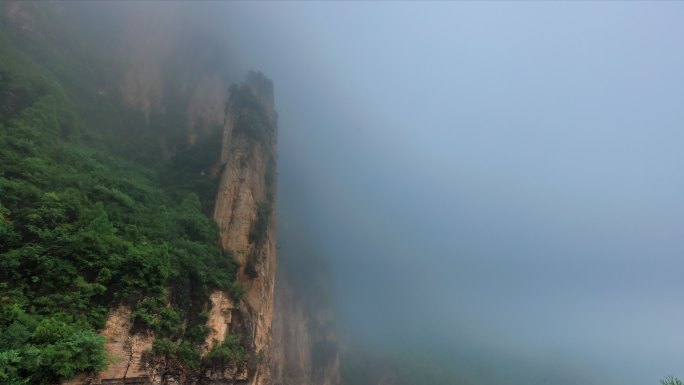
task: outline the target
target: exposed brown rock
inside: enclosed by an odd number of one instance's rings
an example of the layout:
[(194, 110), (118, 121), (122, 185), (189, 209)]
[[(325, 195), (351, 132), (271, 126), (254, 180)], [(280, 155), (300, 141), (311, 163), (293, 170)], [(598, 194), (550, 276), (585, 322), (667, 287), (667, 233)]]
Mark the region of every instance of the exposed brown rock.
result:
[[(221, 158), (224, 162), (214, 213), (214, 217), (219, 226), (223, 247), (234, 251), (238, 264), (237, 281), (247, 290), (239, 308), (240, 322), (230, 319), (228, 314), (221, 314), (211, 322), (232, 323), (228, 329), (246, 337), (256, 360), (248, 383), (256, 385), (271, 384), (271, 377), (269, 365), (273, 295), (275, 275), (275, 241), (274, 220), (275, 172), (268, 167), (274, 167), (276, 144), (275, 113), (273, 107), (272, 82), (261, 75), (252, 73), (240, 92), (248, 92), (258, 100), (267, 115), (259, 127), (238, 127), (245, 113), (257, 113), (243, 105), (236, 94), (231, 95), (224, 125), (224, 139)], [(269, 134), (263, 138), (248, 130)], [(219, 293), (212, 293), (212, 297), (219, 297)]]
[(218, 342), (223, 342), (228, 334), (238, 334), (242, 345), (247, 351), (248, 361), (219, 368), (208, 368), (191, 379), (181, 364), (172, 360), (162, 360), (147, 364), (143, 362), (143, 353), (150, 350), (154, 342), (154, 335), (132, 333), (131, 309), (124, 305), (111, 311), (102, 335), (106, 338), (106, 352), (114, 361), (102, 372), (90, 377), (85, 375), (74, 378), (69, 384), (98, 384), (117, 385), (133, 383), (161, 385), (179, 384), (196, 384), (213, 385), (234, 384), (271, 385), (270, 348), (275, 270), (275, 223), (274, 219), (276, 134), (271, 81), (260, 75), (251, 74), (242, 90), (257, 98), (263, 108), (251, 113), (260, 113), (262, 127), (248, 128), (260, 130), (257, 135), (240, 126), (238, 120), (246, 112), (242, 104), (235, 102), (226, 112), (224, 126), (224, 144), (221, 156), (222, 170), (218, 195), (213, 216), (219, 225), (222, 247), (233, 251), (238, 262), (237, 282), (245, 288), (244, 298), (236, 302), (228, 292), (214, 291), (210, 296), (208, 326), (212, 329), (206, 341), (205, 354)]
[(113, 361), (103, 372), (97, 374), (91, 383), (98, 384), (103, 383), (130, 382), (136, 379), (145, 382), (149, 375), (141, 360), (143, 353), (147, 350), (151, 349), (155, 337), (151, 334), (140, 334), (131, 332), (132, 323), (131, 314), (131, 309), (126, 306), (120, 306), (111, 312), (107, 320), (106, 325), (101, 334), (106, 338), (106, 351), (109, 357), (112, 357)]
[(224, 340), (228, 332), (228, 330), (232, 320), (232, 314), (238, 307), (227, 293), (220, 291), (214, 291), (210, 296), (211, 306), (208, 319), (207, 324), (211, 329), (211, 331), (207, 338), (207, 350), (210, 350), (216, 343)]

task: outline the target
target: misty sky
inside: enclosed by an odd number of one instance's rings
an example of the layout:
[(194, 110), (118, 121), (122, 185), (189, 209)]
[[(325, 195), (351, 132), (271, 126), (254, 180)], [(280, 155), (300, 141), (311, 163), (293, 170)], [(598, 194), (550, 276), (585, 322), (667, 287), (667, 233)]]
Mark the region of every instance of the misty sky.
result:
[(275, 3), (224, 3), (225, 27), (245, 69), (259, 69), (274, 79), (280, 123), (280, 204), (290, 205), (311, 227), (311, 236), (331, 262), (336, 283), (341, 330), (365, 338), (408, 338), (421, 335), (456, 341), (463, 335), (520, 355), (567, 357), (592, 364), (626, 384), (651, 384), (668, 374), (684, 375), (682, 348), (684, 344), (684, 151), (684, 2), (425, 2)]

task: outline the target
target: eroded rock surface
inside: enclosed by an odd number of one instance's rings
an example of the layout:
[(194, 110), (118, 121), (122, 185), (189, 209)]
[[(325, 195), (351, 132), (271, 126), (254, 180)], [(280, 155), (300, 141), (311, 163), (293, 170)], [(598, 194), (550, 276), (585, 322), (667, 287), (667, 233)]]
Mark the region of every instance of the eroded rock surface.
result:
[(149, 381), (150, 375), (143, 364), (142, 357), (145, 351), (150, 350), (154, 341), (154, 336), (148, 333), (142, 334), (132, 332), (131, 308), (125, 306), (120, 306), (111, 312), (107, 320), (106, 325), (101, 334), (106, 338), (106, 351), (108, 356), (114, 360), (103, 372), (97, 374), (91, 381), (95, 384), (102, 384), (145, 383)]
[[(274, 219), (276, 136), (272, 83), (262, 75), (251, 72), (241, 89), (234, 89), (229, 100), (224, 128), (224, 139), (221, 157), (224, 163), (213, 217), (219, 225), (222, 245), (226, 249), (233, 250), (239, 265), (237, 281), (246, 290), (237, 312), (219, 313), (213, 322), (230, 324), (225, 330), (245, 336), (255, 357), (255, 362), (251, 370), (249, 383), (259, 385), (272, 383), (269, 365), (276, 255), (275, 242), (275, 224)], [(226, 336), (219, 333), (216, 337), (219, 341)], [(220, 297), (220, 293), (214, 292), (211, 298)]]

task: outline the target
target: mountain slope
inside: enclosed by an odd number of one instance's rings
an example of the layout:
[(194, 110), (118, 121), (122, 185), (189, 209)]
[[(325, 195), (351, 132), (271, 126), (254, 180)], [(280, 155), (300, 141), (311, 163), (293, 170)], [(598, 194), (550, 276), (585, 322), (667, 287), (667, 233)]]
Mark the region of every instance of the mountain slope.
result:
[[(270, 318), (260, 313), (270, 306), (274, 268), (273, 213), (275, 198), (275, 115), (271, 107), (267, 117), (262, 101), (249, 85), (257, 75), (250, 75), (247, 85), (235, 87), (231, 101), (252, 110), (251, 118), (268, 123), (268, 133), (252, 119), (238, 120), (230, 127), (224, 125), (224, 104), (228, 94), (227, 63), (212, 53), (215, 39), (207, 36), (180, 33), (177, 39), (151, 53), (135, 47), (159, 43), (154, 34), (129, 38), (144, 21), (130, 16), (146, 9), (93, 4), (6, 2), (0, 8), (0, 140), (2, 147), (0, 170), (0, 264), (0, 339), (0, 383), (49, 384), (72, 378), (71, 383), (141, 381), (195, 383), (261, 383), (260, 377), (268, 378), (267, 359)], [(239, 189), (261, 197), (243, 208), (252, 214), (240, 224), (248, 234), (246, 244), (230, 244), (230, 230), (218, 226), (206, 215), (214, 210), (216, 220), (232, 216), (233, 205), (222, 206), (223, 198), (215, 192), (235, 185), (225, 173), (254, 158), (233, 157), (238, 152), (252, 154), (264, 134), (269, 145), (261, 148), (261, 169), (246, 168), (244, 173), (262, 186), (245, 185)], [(216, 292), (236, 306), (233, 319), (236, 326), (223, 335), (217, 335), (211, 317), (217, 303)], [(261, 271), (242, 256), (245, 251), (270, 263), (269, 271)], [(266, 293), (263, 302), (256, 304), (252, 294), (262, 289)], [(221, 137), (234, 138), (228, 152), (221, 147)], [(168, 58), (187, 59), (169, 66)], [(171, 8), (167, 25), (175, 25)], [(101, 11), (113, 9), (117, 12), (107, 16)], [(255, 324), (264, 333), (251, 333)], [(246, 112), (227, 109), (238, 116)], [(91, 22), (96, 15), (103, 25)], [(109, 48), (123, 45), (121, 52)]]

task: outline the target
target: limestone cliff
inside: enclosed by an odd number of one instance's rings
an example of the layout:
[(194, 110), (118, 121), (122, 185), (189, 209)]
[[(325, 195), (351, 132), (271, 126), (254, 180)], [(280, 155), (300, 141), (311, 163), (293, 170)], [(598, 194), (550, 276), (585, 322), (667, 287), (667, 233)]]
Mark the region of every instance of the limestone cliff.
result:
[[(53, 12), (36, 2), (8, 2), (0, 11), (13, 26), (17, 34), (48, 46), (56, 45), (56, 52), (66, 52), (72, 45), (79, 49), (64, 55), (67, 64), (83, 63), (79, 75), (90, 76), (74, 93), (91, 102), (87, 108), (111, 111), (111, 126), (103, 125), (103, 134), (112, 133), (112, 145), (135, 161), (168, 162), (184, 150), (211, 141), (215, 144), (203, 157), (209, 160), (192, 170), (218, 187), (216, 198), (203, 200), (219, 227), (221, 244), (237, 261), (236, 281), (242, 289), (218, 290), (202, 293), (197, 305), (176, 320), (179, 332), (172, 336), (139, 324), (135, 313), (146, 296), (111, 304), (105, 321), (97, 325), (111, 361), (106, 369), (98, 373), (84, 373), (66, 382), (70, 384), (231, 384), (334, 385), (339, 383), (339, 362), (332, 309), (330, 305), (330, 279), (314, 253), (291, 247), (293, 242), (286, 242), (292, 264), (276, 276), (275, 217), (276, 176), (276, 119), (272, 82), (259, 73), (250, 73), (243, 84), (227, 88), (232, 78), (230, 60), (220, 56), (225, 50), (225, 40), (214, 38), (211, 29), (190, 30), (189, 26), (212, 24), (186, 20), (189, 8), (186, 4), (159, 7), (151, 3), (121, 6), (108, 3), (91, 3), (77, 6), (71, 3), (55, 3)], [(161, 343), (180, 345), (185, 342), (183, 333), (197, 325), (204, 331), (191, 345), (198, 356), (195, 367), (187, 368), (187, 362), (173, 355), (153, 349)], [(245, 353), (238, 358), (218, 365), (206, 363), (205, 359), (219, 346), (228, 342)], [(14, 112), (22, 103), (21, 94), (4, 92), (0, 117)], [(160, 306), (174, 307), (170, 299), (180, 291), (170, 280)], [(147, 159), (141, 153), (161, 152)], [(99, 20), (107, 26), (94, 25), (88, 21)], [(141, 143), (137, 151), (126, 147)]]
[(340, 383), (339, 360), (339, 352), (332, 301), (332, 288), (330, 274), (324, 260), (312, 245), (309, 234), (294, 218), (290, 217), (288, 209), (282, 208), (279, 220), (279, 231), (282, 244), (279, 250), (274, 303), (274, 312), (272, 336), (272, 369), (274, 385), (336, 385)]
[[(150, 140), (141, 149), (145, 152), (163, 152), (165, 156), (150, 157), (156, 162), (167, 161), (199, 139), (205, 142), (221, 130), (223, 146), (217, 140), (195, 175), (216, 174), (202, 181), (218, 186), (213, 215), (220, 228), (220, 242), (227, 251), (226, 260), (233, 254), (238, 264), (236, 279), (245, 294), (236, 289), (206, 293), (206, 287), (185, 288), (188, 295), (191, 291), (202, 299), (172, 320), (177, 331), (166, 335), (135, 317), (147, 294), (143, 292), (113, 303), (99, 332), (104, 338), (109, 365), (98, 373), (83, 373), (69, 380), (68, 384), (270, 384), (269, 355), (275, 264), (276, 124), (272, 81), (257, 73), (250, 73), (244, 84), (228, 89), (230, 66), (220, 52), (226, 51), (222, 40), (196, 20), (186, 20), (187, 5), (157, 6), (152, 4), (130, 5), (60, 3), (49, 5), (31, 2), (9, 2), (0, 6), (0, 27), (5, 27), (18, 41), (31, 43), (32, 55), (42, 55), (52, 44), (60, 55), (46, 56), (59, 64), (45, 72), (66, 85), (65, 89), (89, 103), (82, 111), (92, 114), (106, 110), (112, 124), (103, 128), (116, 136)], [(0, 116), (14, 113), (23, 102), (21, 93), (0, 89)], [(193, 367), (174, 352), (154, 350), (155, 343), (192, 346), (194, 356)], [(228, 341), (238, 354), (230, 360), (211, 360), (212, 349)], [(167, 285), (160, 307), (173, 308), (172, 296), (181, 290), (172, 277), (163, 283)], [(78, 73), (79, 82), (73, 85), (57, 67), (65, 67), (77, 74), (79, 62), (93, 71)], [(197, 337), (190, 343), (184, 340), (194, 326)], [(111, 24), (105, 29), (94, 26), (91, 19)], [(143, 141), (127, 138), (121, 142), (125, 147)], [(231, 261), (223, 265), (229, 272)], [(151, 318), (160, 316), (155, 309)], [(160, 167), (154, 174), (165, 173)], [(133, 151), (121, 151), (129, 154), (138, 155)], [(92, 34), (103, 34), (90, 40)], [(202, 328), (205, 317), (207, 329)]]
[(214, 385), (235, 384), (268, 385), (272, 383), (270, 363), (271, 324), (272, 320), (276, 254), (275, 241), (276, 145), (276, 116), (273, 106), (273, 86), (270, 80), (257, 73), (250, 73), (243, 85), (233, 87), (226, 107), (224, 127), (223, 149), (219, 162), (220, 184), (213, 215), (219, 227), (222, 247), (233, 252), (238, 264), (237, 281), (245, 293), (237, 299), (234, 292), (217, 290), (211, 293), (207, 305), (207, 325), (210, 331), (205, 342), (204, 355), (208, 356), (218, 344), (232, 343), (243, 352), (240, 357), (222, 361), (217, 364), (204, 362), (198, 370), (190, 370), (177, 360), (166, 356), (150, 356), (155, 340), (155, 335), (134, 325), (131, 308), (124, 304), (111, 311), (101, 333), (106, 339), (106, 352), (112, 360), (106, 369), (99, 373), (81, 374), (63, 385), (100, 384), (118, 385), (129, 384), (149, 384), (156, 385), (179, 384)]
[[(233, 250), (239, 265), (237, 280), (245, 289), (244, 299), (237, 304), (225, 303), (220, 311), (214, 305), (210, 318), (210, 326), (217, 332), (211, 337), (219, 342), (225, 339), (227, 333), (234, 333), (242, 336), (242, 341), (254, 355), (253, 365), (249, 367), (246, 383), (258, 385), (272, 383), (269, 364), (274, 281), (275, 277), (275, 224), (274, 220), (276, 132), (272, 82), (260, 74), (250, 73), (244, 85), (232, 88), (224, 125), (224, 137), (221, 159), (223, 163), (217, 199), (215, 204), (214, 217), (220, 228), (221, 241), (224, 248)], [(228, 298), (227, 293), (213, 292), (212, 298)], [(208, 341), (209, 347), (215, 342)]]
[(313, 309), (303, 303), (290, 286), (289, 282), (278, 272), (273, 325), (272, 368), (274, 385), (336, 385), (340, 383), (339, 358), (336, 333), (333, 325), (334, 319), (331, 310), (325, 308)]

